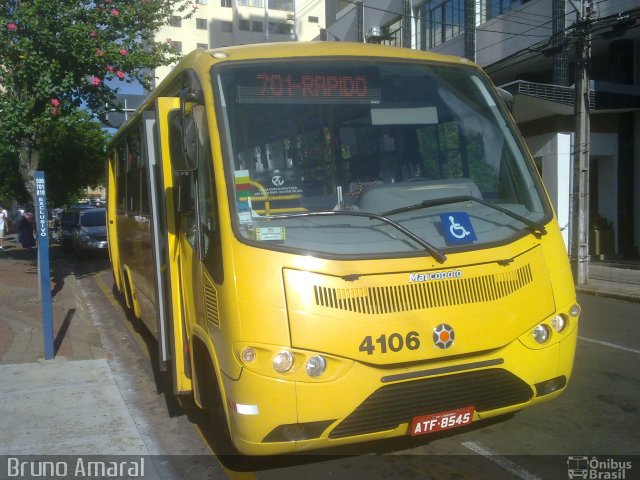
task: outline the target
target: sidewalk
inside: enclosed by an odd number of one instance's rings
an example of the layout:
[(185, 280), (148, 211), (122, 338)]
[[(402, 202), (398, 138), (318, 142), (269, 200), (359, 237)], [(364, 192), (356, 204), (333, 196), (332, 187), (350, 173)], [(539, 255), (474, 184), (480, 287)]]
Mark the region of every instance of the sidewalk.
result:
[[(79, 286), (72, 270), (72, 265), (61, 252), (61, 247), (54, 246), (50, 249), (55, 347), (55, 360), (43, 360), (42, 310), (38, 299), (37, 250), (23, 250), (10, 235), (0, 253), (0, 420), (0, 455), (43, 455), (47, 454), (80, 455), (148, 455), (147, 449), (111, 371), (96, 328), (91, 322), (80, 296)], [(640, 302), (640, 270), (622, 272), (615, 268), (596, 266), (591, 271), (595, 277), (585, 286), (577, 287), (578, 292)]]
[(589, 279), (587, 285), (577, 285), (575, 290), (579, 293), (584, 293), (638, 303), (640, 303), (640, 269), (636, 268), (623, 268), (614, 264), (605, 264), (594, 262), (589, 265)]
[[(39, 301), (37, 249), (23, 249), (15, 241), (15, 235), (10, 235), (4, 240), (4, 247), (0, 252), (0, 420), (0, 455), (149, 455), (144, 442), (119, 390), (111, 370), (97, 330), (91, 323), (79, 295), (79, 288), (70, 263), (63, 255), (59, 246), (52, 246), (50, 250), (50, 263), (55, 360), (43, 360), (44, 344), (42, 329), (42, 308)], [(0, 478), (7, 474), (4, 464), (0, 469)]]

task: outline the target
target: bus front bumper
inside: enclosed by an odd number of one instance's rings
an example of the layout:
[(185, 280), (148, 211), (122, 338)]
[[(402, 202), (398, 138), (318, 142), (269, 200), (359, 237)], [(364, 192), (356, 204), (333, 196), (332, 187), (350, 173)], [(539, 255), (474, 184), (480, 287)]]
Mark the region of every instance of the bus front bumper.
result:
[(473, 406), (473, 422), (514, 412), (556, 397), (566, 386), (571, 374), (577, 336), (576, 328), (561, 340), (546, 348), (532, 349), (517, 340), (497, 351), (460, 360), (392, 369), (380, 369), (373, 366), (354, 362), (352, 368), (339, 377), (328, 381), (293, 382), (257, 374), (245, 369), (237, 381), (227, 379), (225, 385), (229, 409), (229, 421), (235, 445), (241, 453), (251, 455), (266, 455), (333, 447), (348, 444), (408, 435), (412, 419), (422, 415), (449, 411)]

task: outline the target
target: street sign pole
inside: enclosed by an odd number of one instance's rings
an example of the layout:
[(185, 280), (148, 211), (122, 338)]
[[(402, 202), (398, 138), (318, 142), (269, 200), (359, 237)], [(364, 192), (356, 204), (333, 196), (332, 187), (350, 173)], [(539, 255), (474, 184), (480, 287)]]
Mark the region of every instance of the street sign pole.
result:
[(54, 349), (52, 306), (50, 279), (49, 242), (48, 219), (48, 213), (46, 199), (45, 179), (43, 171), (35, 171), (35, 187), (36, 199), (35, 214), (38, 249), (38, 267), (43, 324), (44, 344), (44, 352), (45, 360), (49, 360), (53, 359), (55, 354)]

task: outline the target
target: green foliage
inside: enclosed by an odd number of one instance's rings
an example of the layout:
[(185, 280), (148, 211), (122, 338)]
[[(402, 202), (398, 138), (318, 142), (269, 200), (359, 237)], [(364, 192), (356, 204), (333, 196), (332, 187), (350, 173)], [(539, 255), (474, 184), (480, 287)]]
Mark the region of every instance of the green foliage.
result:
[[(40, 154), (39, 169), (45, 172), (47, 191), (47, 200), (51, 206), (59, 206), (74, 202), (87, 186), (95, 186), (103, 182), (105, 170), (105, 149), (108, 138), (100, 123), (94, 119), (85, 111), (77, 110), (75, 114), (58, 117), (48, 124), (42, 138), (42, 143), (47, 146)], [(32, 202), (19, 173), (19, 150), (0, 143), (0, 169), (3, 173), (0, 177), (0, 198), (13, 198), (19, 202), (27, 204)]]
[(45, 179), (47, 187), (47, 198), (51, 206), (58, 206), (73, 202), (79, 195), (80, 191), (89, 186), (95, 186), (104, 181), (105, 165), (105, 149), (108, 137), (98, 121), (92, 118), (85, 112), (80, 111), (76, 116), (67, 116), (51, 123), (43, 139), (48, 148), (41, 152), (40, 164), (39, 168), (45, 172)]
[[(87, 107), (99, 118), (103, 118), (107, 111), (117, 108), (116, 95), (119, 89), (112, 86), (119, 79), (124, 82), (139, 82), (148, 89), (151, 83), (150, 73), (156, 67), (174, 62), (179, 56), (167, 42), (155, 42), (154, 36), (162, 25), (166, 24), (171, 14), (179, 13), (189, 17), (188, 4), (182, 0), (0, 0), (0, 128), (3, 132), (0, 150), (4, 156), (13, 148), (19, 147), (19, 168), (25, 184), (38, 167), (39, 158), (36, 152), (45, 151), (43, 140), (51, 125), (61, 117), (76, 117), (79, 107)], [(110, 78), (116, 81), (105, 84)]]
[(22, 203), (27, 203), (31, 202), (29, 194), (26, 189), (23, 181), (19, 174), (19, 156), (18, 151), (15, 147), (0, 140), (0, 198), (5, 199), (14, 199)]

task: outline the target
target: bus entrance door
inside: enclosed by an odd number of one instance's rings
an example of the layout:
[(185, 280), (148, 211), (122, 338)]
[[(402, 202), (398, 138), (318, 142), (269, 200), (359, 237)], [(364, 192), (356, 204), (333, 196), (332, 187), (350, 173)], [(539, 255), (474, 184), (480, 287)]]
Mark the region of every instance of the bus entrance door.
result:
[[(180, 204), (181, 176), (174, 176), (174, 160), (171, 156), (176, 147), (171, 144), (170, 131), (170, 118), (180, 112), (180, 99), (176, 97), (159, 97), (156, 103), (158, 142), (160, 152), (159, 157), (161, 176), (158, 180), (165, 204), (166, 236), (166, 246), (161, 265), (155, 266), (165, 270), (166, 290), (171, 297), (167, 304), (164, 329), (159, 331), (166, 331), (171, 353), (174, 393), (186, 393), (192, 390), (189, 353), (185, 313), (185, 299), (183, 295), (183, 270), (190, 271), (183, 267), (185, 249), (181, 240), (184, 235), (184, 220), (179, 212), (184, 208)], [(162, 283), (157, 279), (157, 289), (163, 289)], [(159, 314), (158, 321), (163, 321)]]

